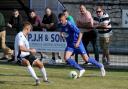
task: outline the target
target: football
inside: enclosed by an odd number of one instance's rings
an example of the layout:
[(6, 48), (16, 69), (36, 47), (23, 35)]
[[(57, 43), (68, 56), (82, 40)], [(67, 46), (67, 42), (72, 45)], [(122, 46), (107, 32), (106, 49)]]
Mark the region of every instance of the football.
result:
[(70, 78), (75, 79), (76, 79), (78, 75), (76, 71), (70, 71), (69, 76)]

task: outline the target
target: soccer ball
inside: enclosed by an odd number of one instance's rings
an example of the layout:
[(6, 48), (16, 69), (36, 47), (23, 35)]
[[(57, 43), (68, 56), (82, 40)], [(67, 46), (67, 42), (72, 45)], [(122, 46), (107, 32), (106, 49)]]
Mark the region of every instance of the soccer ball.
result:
[(69, 76), (70, 78), (75, 79), (76, 79), (78, 75), (76, 71), (70, 71)]

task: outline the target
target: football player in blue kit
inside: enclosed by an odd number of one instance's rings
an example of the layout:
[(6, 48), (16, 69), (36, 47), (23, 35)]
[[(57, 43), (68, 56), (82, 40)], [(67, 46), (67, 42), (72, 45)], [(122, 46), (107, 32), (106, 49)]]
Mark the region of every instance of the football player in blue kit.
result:
[(59, 24), (61, 31), (61, 35), (65, 40), (66, 38), (67, 46), (65, 50), (64, 57), (64, 59), (67, 63), (68, 64), (74, 68), (80, 71), (79, 72), (78, 78), (82, 77), (85, 71), (85, 69), (79, 65), (79, 64), (75, 62), (75, 60), (70, 57), (75, 53), (80, 54), (81, 54), (82, 57), (85, 62), (91, 63), (95, 65), (96, 67), (100, 68), (101, 72), (101, 76), (105, 76), (106, 73), (105, 72), (104, 66), (100, 63), (95, 60), (94, 58), (90, 57), (88, 57), (88, 56), (81, 40), (82, 38), (82, 34), (77, 26), (69, 21), (67, 21), (65, 15), (62, 13), (61, 12), (58, 16), (60, 22), (60, 26)]

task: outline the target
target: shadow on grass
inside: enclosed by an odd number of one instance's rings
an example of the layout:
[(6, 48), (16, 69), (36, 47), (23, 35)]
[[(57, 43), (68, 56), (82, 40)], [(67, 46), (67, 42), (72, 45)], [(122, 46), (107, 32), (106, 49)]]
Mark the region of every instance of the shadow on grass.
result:
[(0, 81), (0, 84), (5, 84), (7, 82), (3, 81)]
[[(65, 69), (63, 68), (68, 69), (75, 69), (66, 64), (60, 65), (53, 65), (45, 64), (45, 67), (50, 68), (61, 69)], [(115, 68), (111, 68), (111, 65), (110, 67), (106, 67), (105, 70), (109, 72), (111, 71), (114, 72), (127, 72), (128, 70), (126, 69), (121, 69)], [(98, 69), (98, 71), (100, 70), (93, 65), (80, 65), (84, 68), (86, 69), (84, 70), (92, 70), (97, 71)]]
[(0, 81), (0, 86), (2, 84), (15, 85), (24, 85), (29, 86), (29, 85), (33, 86), (34, 84), (27, 83), (31, 81)]
[(12, 62), (2, 61), (0, 61), (0, 65), (9, 65), (13, 66), (17, 66), (19, 65)]
[[(62, 64), (44, 64), (46, 68), (50, 68), (61, 69), (65, 69), (63, 68), (70, 69), (74, 69), (68, 65), (64, 63)], [(119, 67), (115, 66), (116, 67), (112, 66), (105, 66), (105, 68), (108, 72), (112, 71), (113, 72), (127, 72), (128, 69), (126, 68), (122, 69), (124, 68), (117, 66)], [(88, 70), (100, 70), (93, 65), (90, 65), (80, 64), (82, 67)], [(21, 66), (21, 65), (10, 62), (4, 62), (0, 61), (0, 65), (6, 65), (17, 66)]]
[(14, 74), (0, 74), (0, 76), (11, 76), (9, 77), (13, 76), (24, 77), (32, 77), (30, 75), (26, 75)]

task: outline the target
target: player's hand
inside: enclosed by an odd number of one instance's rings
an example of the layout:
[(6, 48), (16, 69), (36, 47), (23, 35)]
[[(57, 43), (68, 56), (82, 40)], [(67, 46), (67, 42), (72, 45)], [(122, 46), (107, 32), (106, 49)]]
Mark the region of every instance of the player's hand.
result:
[(36, 55), (36, 50), (32, 48), (30, 49), (30, 53), (34, 55), (35, 53)]
[(79, 43), (76, 43), (75, 46), (75, 48), (78, 48), (79, 47)]

